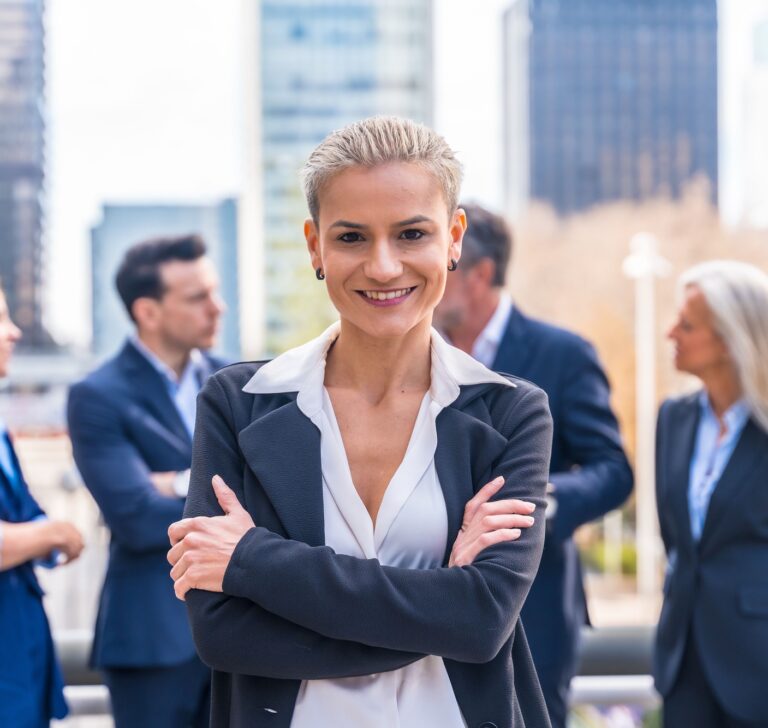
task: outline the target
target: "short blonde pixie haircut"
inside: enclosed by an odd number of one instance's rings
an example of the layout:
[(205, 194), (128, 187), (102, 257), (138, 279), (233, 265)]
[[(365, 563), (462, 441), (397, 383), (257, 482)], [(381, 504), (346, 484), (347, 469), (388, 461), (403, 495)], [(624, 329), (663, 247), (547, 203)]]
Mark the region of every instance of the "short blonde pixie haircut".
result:
[(375, 116), (353, 123), (331, 133), (311, 153), (301, 172), (302, 183), (310, 214), (314, 222), (318, 225), (319, 213), (319, 195), (323, 186), (331, 177), (348, 168), (357, 166), (372, 167), (391, 162), (409, 162), (419, 164), (434, 175), (441, 187), (450, 215), (457, 209), (462, 177), (462, 165), (443, 137), (424, 125), (405, 118), (390, 116)]

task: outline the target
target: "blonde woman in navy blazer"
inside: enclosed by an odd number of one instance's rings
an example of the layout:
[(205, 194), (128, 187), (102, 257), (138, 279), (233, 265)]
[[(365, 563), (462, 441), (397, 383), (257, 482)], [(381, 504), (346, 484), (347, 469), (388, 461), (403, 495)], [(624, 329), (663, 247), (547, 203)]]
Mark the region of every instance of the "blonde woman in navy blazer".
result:
[(666, 728), (753, 728), (768, 726), (768, 276), (753, 266), (733, 261), (713, 261), (694, 267), (681, 277), (683, 302), (669, 337), (675, 342), (675, 367), (698, 377), (704, 387), (693, 394), (664, 402), (659, 413), (657, 436), (657, 496), (661, 530), (668, 557), (663, 606), (657, 633), (654, 666), (655, 685), (664, 698), (664, 719)]
[(426, 127), (401, 119), (379, 116), (332, 133), (311, 155), (303, 172), (310, 216), (304, 227), (312, 264), (341, 317), (322, 336), (267, 363), (240, 364), (222, 370), (205, 385), (199, 401), (190, 490), (184, 520), (170, 527), (172, 576), (178, 597), (186, 599), (198, 652), (213, 669), (212, 726), (386, 728), (392, 725), (444, 728), (543, 727), (550, 725), (519, 615), (540, 560), (544, 534), (543, 506), (551, 441), (551, 422), (544, 393), (530, 383), (495, 374), (443, 341), (431, 326), (433, 312), (460, 257), (466, 216), (457, 206), (461, 169), (446, 141)]

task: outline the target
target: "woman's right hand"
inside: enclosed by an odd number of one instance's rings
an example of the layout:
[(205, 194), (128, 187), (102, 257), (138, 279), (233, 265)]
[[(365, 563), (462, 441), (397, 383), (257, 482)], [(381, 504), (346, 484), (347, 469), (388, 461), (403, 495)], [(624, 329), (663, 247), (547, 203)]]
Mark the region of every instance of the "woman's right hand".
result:
[(487, 547), (503, 542), (516, 540), (520, 537), (522, 528), (529, 528), (534, 522), (532, 515), (536, 505), (526, 501), (515, 499), (500, 500), (491, 502), (490, 499), (501, 489), (505, 481), (503, 477), (499, 476), (481, 488), (466, 505), (462, 525), (454, 543), (449, 560), (449, 566), (464, 566), (472, 564), (477, 555)]

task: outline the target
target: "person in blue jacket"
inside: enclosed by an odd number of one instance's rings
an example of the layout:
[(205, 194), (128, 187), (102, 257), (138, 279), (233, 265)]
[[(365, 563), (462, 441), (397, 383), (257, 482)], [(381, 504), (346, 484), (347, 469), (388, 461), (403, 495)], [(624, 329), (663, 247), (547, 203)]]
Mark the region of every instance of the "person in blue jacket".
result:
[[(44, 728), (54, 718), (64, 718), (68, 712), (63, 693), (63, 681), (55, 656), (49, 625), (43, 607), (43, 593), (34, 571), (35, 562), (51, 567), (71, 561), (79, 556), (84, 545), (79, 530), (69, 522), (48, 520), (29, 491), (6, 427), (0, 419), (0, 726), (11, 728)], [(0, 288), (0, 378), (6, 377), (14, 346), (22, 334), (11, 319), (4, 295)]]
[(312, 266), (341, 318), (317, 338), (266, 363), (240, 363), (215, 374), (201, 391), (186, 518), (171, 526), (169, 559), (177, 595), (186, 601), (199, 655), (213, 668), (212, 727), (289, 728), (548, 728), (549, 723), (519, 615), (539, 563), (544, 534), (543, 508), (551, 440), (551, 422), (544, 393), (529, 382), (496, 374), (445, 342), (432, 327), (433, 312), (460, 258), (465, 216), (457, 203), (462, 168), (444, 139), (421, 124), (393, 117), (377, 117), (352, 124), (330, 135), (312, 152), (303, 172), (310, 217), (304, 225)]
[(165, 563), (168, 525), (181, 517), (188, 483), (197, 394), (207, 377), (223, 363), (206, 352), (216, 341), (223, 305), (218, 292), (218, 276), (203, 241), (197, 234), (147, 240), (128, 249), (116, 275), (117, 290), (136, 328), (119, 353), (70, 389), (68, 419), (75, 461), (111, 532), (108, 565), (100, 600), (90, 664), (102, 670), (110, 693), (116, 728), (201, 728), (208, 723), (210, 671), (197, 657), (184, 610), (175, 598)]
[(592, 345), (571, 332), (527, 316), (504, 289), (513, 240), (504, 219), (477, 205), (465, 205), (468, 223), (462, 264), (447, 286), (436, 320), (451, 342), (492, 369), (524, 378), (541, 387), (548, 395), (554, 430), (549, 482), (546, 537), (541, 565), (523, 610), (522, 618), (554, 728), (565, 728), (570, 682), (577, 669), (580, 630), (588, 618), (578, 550), (572, 538), (577, 528), (620, 506), (631, 493), (633, 476), (622, 446), (618, 425), (611, 408), (609, 384)]
[(662, 696), (665, 728), (768, 728), (768, 423), (768, 274), (744, 262), (720, 260), (704, 262), (686, 271), (680, 279), (680, 308), (668, 336), (674, 343), (674, 367), (695, 377), (701, 385), (693, 392), (665, 400), (660, 409), (657, 428), (656, 465), (657, 503), (661, 532), (668, 559), (663, 603), (655, 641), (653, 672), (656, 687)]

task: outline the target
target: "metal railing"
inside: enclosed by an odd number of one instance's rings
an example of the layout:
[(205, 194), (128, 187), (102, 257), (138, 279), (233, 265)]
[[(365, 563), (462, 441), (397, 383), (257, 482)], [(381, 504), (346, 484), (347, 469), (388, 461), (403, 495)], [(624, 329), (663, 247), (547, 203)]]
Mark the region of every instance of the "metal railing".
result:
[[(659, 701), (650, 676), (652, 641), (652, 629), (648, 627), (584, 629), (579, 675), (572, 683), (572, 704), (605, 706), (626, 704), (647, 708), (655, 707)], [(109, 696), (100, 674), (87, 666), (92, 634), (89, 630), (56, 632), (55, 641), (58, 655), (62, 665), (66, 686), (65, 693), (73, 716), (106, 715), (110, 713)]]

